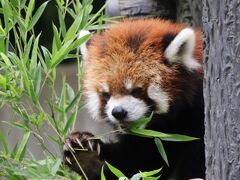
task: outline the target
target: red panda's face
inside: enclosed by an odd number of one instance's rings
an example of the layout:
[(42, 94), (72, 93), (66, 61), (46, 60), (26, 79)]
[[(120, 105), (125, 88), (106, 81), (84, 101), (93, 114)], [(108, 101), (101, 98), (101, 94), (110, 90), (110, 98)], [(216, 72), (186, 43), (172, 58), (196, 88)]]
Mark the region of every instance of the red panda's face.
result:
[[(170, 107), (174, 102), (176, 97), (181, 95), (188, 83), (189, 77), (181, 69), (191, 72), (197, 70), (201, 65), (197, 62), (193, 56), (195, 49), (195, 35), (194, 31), (188, 28), (176, 27), (168, 22), (164, 22), (151, 20), (142, 21), (128, 21), (111, 28), (101, 35), (93, 37), (90, 42), (88, 47), (87, 52), (84, 56), (86, 61), (86, 72), (84, 82), (87, 101), (87, 106), (92, 116), (96, 119), (106, 119), (115, 124), (120, 124), (125, 126), (149, 114), (153, 111), (156, 113), (167, 113)], [(192, 89), (186, 89), (187, 92), (191, 97)], [(155, 26), (155, 23), (160, 24), (161, 27)], [(168, 29), (171, 28), (172, 32)]]

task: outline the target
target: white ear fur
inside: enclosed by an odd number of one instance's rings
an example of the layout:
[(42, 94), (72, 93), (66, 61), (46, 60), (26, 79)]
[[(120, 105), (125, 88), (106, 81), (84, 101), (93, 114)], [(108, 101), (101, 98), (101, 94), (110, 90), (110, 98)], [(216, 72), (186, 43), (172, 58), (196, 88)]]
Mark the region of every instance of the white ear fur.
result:
[[(193, 56), (195, 48), (195, 33), (193, 29), (189, 28), (185, 28), (177, 34), (177, 35), (174, 39), (169, 45), (166, 49), (164, 53), (165, 56), (170, 63), (182, 63), (190, 70), (198, 69), (201, 66)], [(183, 48), (185, 49), (180, 49)]]
[[(85, 41), (84, 43), (80, 45), (81, 55), (82, 53), (83, 59), (86, 59), (87, 57), (87, 51), (88, 51), (86, 46), (86, 42), (88, 41)], [(90, 34), (90, 32), (86, 30), (81, 30), (79, 33), (78, 38), (81, 38), (86, 35)]]

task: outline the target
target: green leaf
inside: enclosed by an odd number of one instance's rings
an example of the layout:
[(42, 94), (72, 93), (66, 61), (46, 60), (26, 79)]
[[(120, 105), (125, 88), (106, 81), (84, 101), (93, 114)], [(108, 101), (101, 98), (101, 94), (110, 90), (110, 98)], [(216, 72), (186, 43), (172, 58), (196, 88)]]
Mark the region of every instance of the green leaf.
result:
[(66, 84), (66, 88), (67, 92), (68, 100), (71, 101), (74, 99), (75, 95), (74, 91), (70, 85), (68, 84)]
[(199, 138), (187, 136), (186, 135), (174, 134), (167, 134), (170, 136), (166, 137), (162, 137), (161, 140), (168, 141), (183, 142), (191, 141), (195, 140), (199, 140)]
[(51, 64), (51, 62), (52, 56), (48, 49), (43, 46), (41, 46), (42, 52), (43, 50), (44, 62), (43, 60), (42, 64), (45, 64), (48, 70), (49, 68), (50, 70)]
[(76, 34), (79, 29), (81, 23), (82, 17), (83, 16), (78, 16), (74, 21), (73, 23), (67, 32), (64, 39), (64, 42), (68, 42), (68, 41), (73, 39), (76, 35)]
[(25, 147), (29, 138), (31, 132), (29, 131), (27, 131), (24, 135), (22, 139), (21, 144), (20, 144), (16, 153), (15, 159), (19, 160), (21, 156), (22, 157), (23, 156)]
[(29, 130), (29, 128), (25, 125), (22, 124), (18, 122), (12, 121), (2, 121), (2, 122), (7, 124), (15, 128), (24, 129), (25, 130)]
[(55, 54), (52, 59), (52, 62), (51, 67), (54, 68), (60, 63), (62, 62), (65, 57), (67, 57), (69, 52), (74, 49), (78, 47), (83, 43), (89, 38), (91, 34), (88, 34), (80, 38), (75, 41), (70, 40), (63, 45)]
[(153, 171), (140, 172), (142, 178), (143, 177), (147, 177), (155, 175), (159, 173), (162, 169), (161, 167), (160, 169), (152, 170)]
[(63, 37), (65, 37), (66, 33), (66, 27), (64, 19), (65, 17), (63, 15), (64, 13), (59, 10), (61, 9), (58, 9), (58, 15), (60, 26), (61, 32)]
[(157, 146), (159, 152), (163, 159), (166, 163), (169, 167), (168, 159), (163, 145), (160, 139), (158, 138), (154, 138), (155, 143)]
[(41, 5), (37, 10), (33, 17), (32, 18), (32, 19), (28, 28), (28, 30), (31, 30), (35, 25), (41, 16), (46, 7), (48, 3), (48, 1), (47, 1)]
[(5, 32), (8, 32), (10, 28), (9, 28), (11, 24), (10, 24), (9, 20), (11, 19), (11, 15), (13, 14), (11, 9), (9, 5), (11, 4), (5, 0), (2, 0), (1, 2), (3, 13), (5, 28)]
[(140, 126), (146, 125), (151, 121), (153, 114), (153, 113), (149, 116), (151, 117), (146, 117), (138, 120), (133, 123), (129, 126), (128, 125), (128, 129), (137, 128), (142, 127)]
[(67, 133), (69, 129), (70, 131), (70, 129), (75, 122), (77, 117), (77, 111), (76, 111), (72, 113), (66, 124), (64, 128), (63, 133), (65, 136)]
[(5, 91), (7, 88), (7, 81), (5, 77), (0, 74), (0, 87), (2, 87)]
[(4, 52), (4, 54), (6, 50), (5, 43), (5, 37), (0, 37), (0, 52)]
[(35, 0), (30, 0), (29, 4), (28, 4), (25, 20), (25, 26), (28, 30), (29, 29), (28, 26), (29, 28), (30, 17), (32, 16), (33, 8), (34, 10)]
[(61, 159), (57, 158), (57, 159), (55, 163), (51, 169), (51, 174), (54, 175), (56, 174), (61, 164)]
[(182, 142), (189, 141), (198, 140), (198, 138), (187, 136), (186, 135), (172, 134), (164, 133), (152, 130), (146, 129), (137, 129), (133, 128), (131, 129), (127, 129), (127, 132), (131, 133), (131, 134), (143, 137), (150, 137), (148, 138), (156, 137), (160, 138), (162, 140), (167, 141), (171, 141)]
[(4, 149), (5, 153), (8, 154), (9, 150), (8, 151), (8, 146), (4, 135), (1, 130), (0, 133), (0, 140)]
[(101, 16), (100, 15), (107, 5), (107, 3), (105, 3), (105, 5), (101, 7), (101, 9), (95, 14), (94, 15), (90, 20), (84, 27), (83, 29), (87, 29), (87, 27), (91, 25), (97, 18), (97, 17)]
[(65, 56), (67, 56), (68, 53), (72, 50), (70, 45), (74, 42), (71, 41), (69, 41), (63, 45), (52, 58), (51, 68), (55, 68), (56, 66), (57, 65), (63, 60)]
[(38, 116), (37, 119), (37, 123), (36, 121), (37, 126), (42, 126), (43, 125), (44, 117), (45, 119), (44, 113), (41, 112)]
[(34, 84), (32, 83), (30, 83), (28, 95), (29, 95), (31, 100), (32, 100), (34, 104), (37, 104), (38, 100), (37, 95), (35, 92)]
[(31, 70), (35, 68), (37, 65), (37, 61), (38, 49), (39, 39), (41, 34), (39, 34), (35, 40), (34, 43), (32, 51), (31, 60), (30, 64), (30, 68)]
[(102, 166), (101, 173), (101, 180), (106, 180), (106, 178), (104, 174), (104, 166)]
[(126, 177), (122, 172), (107, 162), (106, 163), (106, 164), (111, 172), (119, 178), (124, 177)]
[(32, 35), (24, 49), (23, 58), (23, 59), (25, 63), (29, 61), (29, 56), (32, 44), (34, 36)]
[(1, 51), (0, 54), (3, 60), (8, 67), (12, 66), (12, 64), (8, 57), (3, 53)]
[(11, 157), (10, 155), (11, 158), (15, 158), (18, 148), (18, 142), (15, 143), (17, 144), (15, 144), (11, 153)]
[(79, 98), (80, 98), (81, 92), (82, 91), (78, 91), (76, 95), (73, 99), (69, 104), (66, 109), (66, 113), (67, 112), (73, 108), (76, 104)]
[(83, 36), (75, 41), (74, 42), (71, 46), (72, 50), (73, 49), (80, 47), (80, 45), (87, 41), (91, 35), (92, 34), (87, 34)]
[(39, 62), (35, 70), (33, 79), (34, 85), (34, 92), (37, 97), (39, 97), (39, 94), (41, 86), (41, 76), (42, 78), (41, 71), (41, 65)]
[(146, 137), (152, 138), (153, 137), (158, 137), (160, 138), (169, 137), (170, 135), (160, 132), (152, 130), (144, 129), (137, 129), (131, 128), (133, 129), (127, 129), (127, 131), (135, 135)]
[(156, 176), (158, 177), (147, 177), (143, 179), (145, 180), (159, 180), (161, 176)]
[(58, 145), (62, 145), (62, 141), (61, 141), (55, 137), (50, 135), (48, 135), (48, 138), (52, 141)]
[(52, 54), (54, 54), (60, 49), (61, 45), (60, 35), (59, 34), (57, 28), (54, 24), (52, 24), (53, 32), (54, 35), (53, 40), (52, 50)]

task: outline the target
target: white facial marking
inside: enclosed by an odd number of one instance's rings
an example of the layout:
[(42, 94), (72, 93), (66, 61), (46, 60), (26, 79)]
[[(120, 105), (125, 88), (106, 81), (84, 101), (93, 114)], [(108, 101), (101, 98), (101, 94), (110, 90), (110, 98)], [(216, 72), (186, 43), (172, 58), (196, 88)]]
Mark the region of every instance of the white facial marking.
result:
[(132, 88), (132, 80), (128, 79), (124, 81), (124, 85), (127, 90), (131, 90)]
[(87, 107), (90, 114), (95, 120), (99, 120), (101, 119), (100, 112), (100, 101), (98, 93), (94, 91), (88, 91), (90, 92), (86, 92), (87, 103), (86, 106)]
[(156, 85), (150, 85), (147, 90), (147, 91), (149, 98), (153, 100), (156, 104), (156, 113), (166, 113), (168, 111), (169, 107), (169, 97), (167, 93), (165, 92), (160, 88)]
[[(80, 45), (81, 54), (82, 54), (84, 61), (87, 57), (87, 51), (88, 51), (86, 46), (86, 42), (84, 42), (84, 43)], [(81, 30), (78, 35), (78, 37), (79, 39), (85, 36), (86, 35), (90, 34), (90, 32), (86, 30)]]
[[(165, 57), (167, 58), (170, 63), (178, 63), (176, 62), (182, 63), (190, 70), (192, 70), (197, 69), (201, 67), (200, 63), (193, 57), (195, 46), (195, 33), (193, 29), (189, 28), (185, 28), (177, 35), (167, 48), (164, 53)], [(180, 52), (183, 45), (185, 46), (183, 52)], [(183, 54), (178, 54), (181, 53)]]
[(118, 123), (118, 121), (113, 115), (112, 117), (112, 112), (113, 108), (117, 106), (121, 106), (121, 107), (128, 112), (127, 117), (125, 121), (130, 122), (136, 121), (137, 120), (143, 117), (147, 113), (148, 109), (147, 105), (144, 101), (133, 97), (134, 96), (127, 95), (126, 96), (120, 97), (119, 98), (111, 97), (107, 104), (105, 108), (105, 111), (110, 121), (111, 121), (114, 123)]
[(103, 83), (102, 86), (103, 92), (109, 92), (109, 87), (107, 83)]

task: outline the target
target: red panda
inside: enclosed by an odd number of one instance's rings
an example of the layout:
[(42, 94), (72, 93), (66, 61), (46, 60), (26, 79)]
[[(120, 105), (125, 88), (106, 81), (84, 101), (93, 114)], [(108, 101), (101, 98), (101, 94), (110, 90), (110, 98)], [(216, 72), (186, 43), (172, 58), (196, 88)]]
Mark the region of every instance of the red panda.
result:
[(117, 142), (111, 143), (104, 143), (98, 140), (86, 141), (92, 135), (88, 133), (75, 132), (67, 139), (64, 148), (64, 157), (66, 164), (75, 171), (80, 172), (74, 165), (73, 159), (69, 151), (69, 147), (76, 147), (84, 143), (87, 148), (92, 150), (87, 157), (81, 153), (76, 153), (77, 158), (82, 165), (87, 175), (92, 179), (99, 178), (101, 166), (106, 161), (123, 171), (126, 175), (130, 177), (139, 171), (147, 171), (163, 167), (161, 179), (166, 179), (173, 176), (177, 179), (205, 178), (204, 131), (204, 112), (202, 86), (203, 79), (202, 58), (202, 36), (201, 32), (181, 24), (181, 25), (157, 19), (142, 19), (140, 20), (125, 20), (121, 22), (110, 26), (106, 31), (99, 35), (94, 35), (89, 41), (84, 49), (85, 69), (85, 75), (84, 84), (88, 110), (93, 117), (98, 120), (102, 119), (107, 121), (115, 127), (127, 127), (133, 122), (154, 112), (152, 120), (145, 128), (168, 133), (182, 134), (200, 138), (199, 141), (186, 142), (182, 143), (164, 142), (169, 161), (169, 168), (161, 158), (155, 145), (151, 139), (145, 138), (140, 138), (132, 135), (126, 134), (119, 135)]

